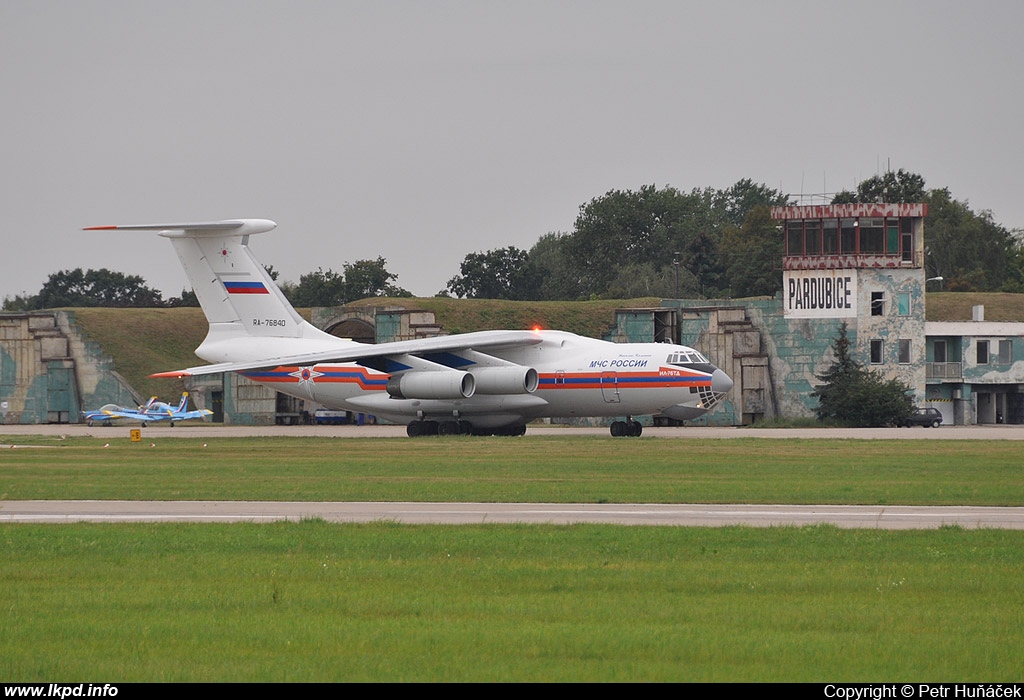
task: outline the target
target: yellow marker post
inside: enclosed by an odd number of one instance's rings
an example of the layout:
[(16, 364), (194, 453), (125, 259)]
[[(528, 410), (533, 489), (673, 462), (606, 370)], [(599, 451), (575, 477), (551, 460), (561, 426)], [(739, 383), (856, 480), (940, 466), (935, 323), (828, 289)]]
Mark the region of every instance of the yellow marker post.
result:
[(136, 428), (130, 430), (130, 438), (131, 442), (141, 442), (141, 429)]

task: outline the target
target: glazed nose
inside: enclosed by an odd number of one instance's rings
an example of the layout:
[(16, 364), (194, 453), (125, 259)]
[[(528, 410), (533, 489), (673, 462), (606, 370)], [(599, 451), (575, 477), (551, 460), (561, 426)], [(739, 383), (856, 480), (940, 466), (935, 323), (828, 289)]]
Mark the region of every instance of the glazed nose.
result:
[(726, 393), (730, 391), (733, 386), (733, 380), (722, 370), (716, 368), (712, 375), (712, 380), (711, 387), (713, 392), (718, 393)]

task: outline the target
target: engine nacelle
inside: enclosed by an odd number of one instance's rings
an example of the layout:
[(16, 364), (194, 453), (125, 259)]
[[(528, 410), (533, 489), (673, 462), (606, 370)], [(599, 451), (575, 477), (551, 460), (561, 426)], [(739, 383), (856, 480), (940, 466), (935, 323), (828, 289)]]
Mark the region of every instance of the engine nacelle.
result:
[(520, 366), (502, 366), (500, 367), (481, 367), (472, 369), (471, 373), (475, 379), (477, 393), (490, 395), (513, 394), (525, 394), (532, 393), (537, 389), (539, 382), (538, 372), (533, 368)]
[(467, 372), (453, 371), (413, 371), (390, 377), (387, 384), (387, 393), (394, 398), (403, 399), (458, 399), (471, 397), (475, 393), (476, 382), (473, 376)]

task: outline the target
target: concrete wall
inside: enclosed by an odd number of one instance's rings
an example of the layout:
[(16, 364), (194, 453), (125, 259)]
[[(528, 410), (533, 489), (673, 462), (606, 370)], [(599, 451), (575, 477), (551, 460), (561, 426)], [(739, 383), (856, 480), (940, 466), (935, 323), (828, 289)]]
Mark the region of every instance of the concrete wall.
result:
[(82, 411), (95, 409), (107, 404), (137, 406), (144, 400), (113, 367), (113, 361), (99, 346), (82, 335), (71, 311), (0, 313), (0, 404), (7, 403), (0, 420), (10, 424), (76, 423), (81, 421)]

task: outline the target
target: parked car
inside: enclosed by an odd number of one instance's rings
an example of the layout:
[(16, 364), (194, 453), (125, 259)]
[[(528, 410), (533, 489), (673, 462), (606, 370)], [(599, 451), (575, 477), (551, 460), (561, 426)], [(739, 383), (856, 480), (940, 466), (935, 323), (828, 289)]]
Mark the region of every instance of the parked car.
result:
[(909, 427), (917, 425), (936, 428), (940, 426), (943, 421), (941, 413), (935, 408), (931, 407), (918, 408), (912, 413), (900, 422), (900, 427)]
[(317, 425), (337, 425), (351, 423), (348, 411), (339, 411), (320, 408), (315, 410), (314, 415), (314, 420)]

